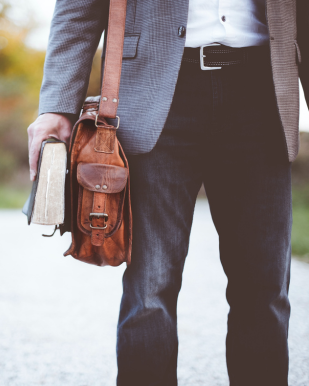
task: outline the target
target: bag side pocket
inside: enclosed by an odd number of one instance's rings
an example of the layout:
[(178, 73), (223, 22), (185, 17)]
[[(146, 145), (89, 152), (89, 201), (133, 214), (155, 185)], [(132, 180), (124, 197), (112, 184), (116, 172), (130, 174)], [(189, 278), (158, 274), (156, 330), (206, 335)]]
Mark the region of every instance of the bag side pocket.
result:
[(92, 244), (96, 246), (100, 246), (104, 243), (104, 239), (112, 236), (119, 228), (121, 224), (126, 191), (126, 187), (128, 179), (128, 169), (119, 166), (91, 163), (80, 163), (77, 167), (77, 180), (79, 185), (78, 202), (77, 225), (81, 232), (91, 236)]

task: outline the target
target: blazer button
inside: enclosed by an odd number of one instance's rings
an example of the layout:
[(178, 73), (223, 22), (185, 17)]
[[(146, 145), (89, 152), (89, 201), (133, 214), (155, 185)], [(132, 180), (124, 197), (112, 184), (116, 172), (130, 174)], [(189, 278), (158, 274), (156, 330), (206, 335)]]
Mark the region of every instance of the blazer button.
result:
[(180, 37), (184, 37), (186, 33), (186, 27), (184, 26), (180, 26), (178, 29), (178, 36)]

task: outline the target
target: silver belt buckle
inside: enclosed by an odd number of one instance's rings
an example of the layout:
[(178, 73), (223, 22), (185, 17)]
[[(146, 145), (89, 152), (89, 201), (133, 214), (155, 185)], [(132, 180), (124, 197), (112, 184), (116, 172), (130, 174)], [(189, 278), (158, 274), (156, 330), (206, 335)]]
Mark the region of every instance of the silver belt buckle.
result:
[(204, 59), (206, 56), (203, 52), (204, 47), (213, 46), (219, 46), (222, 44), (216, 43), (209, 43), (211, 44), (207, 44), (200, 47), (200, 66), (201, 70), (217, 70), (223, 68), (221, 67), (209, 67), (204, 65)]

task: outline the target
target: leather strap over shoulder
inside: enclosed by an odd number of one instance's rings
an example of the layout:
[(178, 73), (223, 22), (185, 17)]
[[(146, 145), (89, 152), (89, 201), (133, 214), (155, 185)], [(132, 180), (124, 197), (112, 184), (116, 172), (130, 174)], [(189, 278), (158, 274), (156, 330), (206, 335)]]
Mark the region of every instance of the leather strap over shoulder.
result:
[(124, 37), (126, 14), (126, 8), (127, 0), (110, 0), (109, 17), (107, 38), (105, 60), (103, 80), (102, 85), (100, 105), (99, 108), (98, 121), (102, 118), (116, 118), (117, 110), (119, 102), (119, 91), (121, 72)]

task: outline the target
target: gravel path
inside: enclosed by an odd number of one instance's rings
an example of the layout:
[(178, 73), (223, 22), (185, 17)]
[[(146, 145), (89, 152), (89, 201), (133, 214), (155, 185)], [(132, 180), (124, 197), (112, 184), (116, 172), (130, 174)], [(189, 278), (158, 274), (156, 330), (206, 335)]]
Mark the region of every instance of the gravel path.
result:
[[(69, 235), (50, 239), (41, 237), (42, 231), (47, 232), (45, 227), (36, 226), (26, 227), (26, 218), (17, 211), (0, 211), (1, 252), (0, 257), (0, 386), (115, 386), (116, 369), (115, 350), (116, 325), (121, 294), (121, 279), (124, 268), (100, 268), (81, 263), (70, 257), (61, 256), (70, 243)], [(179, 362), (179, 386), (228, 386), (228, 381), (225, 364), (225, 347), (226, 319), (228, 308), (225, 298), (226, 279), (219, 261), (217, 235), (212, 223), (207, 202), (201, 199), (197, 204), (194, 221), (189, 254), (185, 268), (183, 285), (178, 306), (180, 347)], [(309, 386), (309, 265), (295, 260), (292, 264), (291, 298), (292, 310), (290, 333), (290, 386)]]

